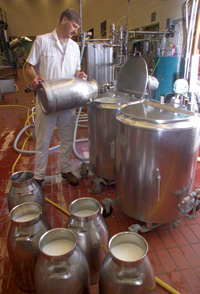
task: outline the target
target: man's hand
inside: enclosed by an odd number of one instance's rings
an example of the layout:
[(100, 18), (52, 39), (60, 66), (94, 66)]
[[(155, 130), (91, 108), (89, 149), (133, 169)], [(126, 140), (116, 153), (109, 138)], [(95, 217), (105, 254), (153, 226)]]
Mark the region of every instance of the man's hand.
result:
[(85, 78), (83, 79), (87, 79), (87, 74), (84, 73), (86, 72), (80, 71), (77, 70), (75, 76), (76, 77), (81, 79)]
[(39, 82), (44, 81), (44, 78), (40, 76), (36, 76), (32, 81), (32, 86), (35, 91), (39, 85)]

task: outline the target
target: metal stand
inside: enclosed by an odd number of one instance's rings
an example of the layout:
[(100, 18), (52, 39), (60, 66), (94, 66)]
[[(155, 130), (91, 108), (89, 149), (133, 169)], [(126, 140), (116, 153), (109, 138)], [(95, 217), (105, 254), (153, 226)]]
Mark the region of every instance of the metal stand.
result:
[[(134, 224), (128, 227), (128, 230), (134, 232), (138, 233), (139, 230), (140, 232), (144, 233), (148, 232), (162, 225), (162, 224), (163, 223), (159, 224), (145, 223), (147, 224), (142, 226), (138, 224)], [(172, 227), (177, 227), (180, 222), (180, 220), (175, 221), (170, 223), (170, 227), (172, 230)]]
[[(100, 194), (102, 192), (102, 188), (101, 183), (103, 183), (105, 185), (112, 185), (116, 182), (114, 181), (108, 182), (104, 179), (103, 178), (99, 178), (95, 176), (95, 178), (93, 180), (94, 185), (93, 186), (93, 193), (96, 194)], [(89, 163), (83, 162), (81, 165), (81, 169), (80, 174), (83, 178), (87, 176), (88, 175)]]

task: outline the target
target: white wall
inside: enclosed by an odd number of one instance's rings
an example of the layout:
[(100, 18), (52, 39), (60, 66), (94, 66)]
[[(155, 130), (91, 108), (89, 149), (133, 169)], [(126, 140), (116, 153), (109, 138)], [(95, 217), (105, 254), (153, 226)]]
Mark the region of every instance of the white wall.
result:
[(56, 27), (58, 26), (59, 18), (62, 11), (68, 8), (74, 8), (79, 10), (79, 5), (78, 1), (72, 0), (11, 0), (0, 0), (0, 8), (4, 9), (6, 13), (7, 17), (8, 29), (8, 36), (18, 36), (23, 35), (30, 36), (34, 36), (52, 31)]
[[(61, 12), (66, 8), (73, 7), (79, 11), (79, 0), (1, 0), (0, 7), (6, 11), (8, 26), (8, 34), (12, 36), (19, 35), (26, 35), (33, 36), (51, 31), (58, 25), (58, 20)], [(130, 0), (129, 23), (128, 28), (133, 29), (146, 26), (151, 25), (151, 13), (156, 11), (156, 19), (155, 23), (159, 23), (160, 27), (160, 30), (165, 30), (166, 24), (166, 19), (170, 17), (177, 19), (184, 17), (183, 11), (183, 7), (185, 0)], [(107, 22), (107, 28), (109, 29), (111, 23), (114, 23), (118, 26), (125, 26), (128, 7), (128, 0), (82, 0), (83, 28), (86, 31), (94, 27), (95, 38), (100, 37), (100, 23), (106, 20)]]
[[(133, 29), (151, 25), (151, 14), (156, 11), (156, 21), (153, 23), (159, 23), (160, 29), (161, 31), (166, 29), (166, 22), (167, 18), (179, 19), (184, 17), (184, 13), (183, 8), (185, 0), (130, 0), (129, 15), (129, 24), (128, 28)], [(95, 0), (82, 0), (83, 16), (83, 29), (86, 31), (92, 28), (94, 28), (95, 39), (96, 38), (100, 37), (100, 23), (106, 20), (107, 22), (107, 28), (109, 29), (111, 23), (114, 23), (118, 26), (125, 26), (128, 9), (128, 0)]]

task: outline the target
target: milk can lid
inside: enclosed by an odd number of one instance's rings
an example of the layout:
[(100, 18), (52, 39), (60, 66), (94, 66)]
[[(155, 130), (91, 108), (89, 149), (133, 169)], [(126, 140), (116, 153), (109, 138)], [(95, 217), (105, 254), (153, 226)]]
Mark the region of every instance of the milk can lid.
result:
[(141, 98), (145, 95), (144, 94), (146, 88), (148, 76), (148, 72), (147, 65), (144, 59), (140, 56), (132, 56), (122, 67), (117, 77), (116, 84), (116, 88), (118, 92), (126, 93), (130, 95), (134, 95), (137, 98)]
[(189, 111), (176, 108), (171, 106), (159, 104), (154, 102), (144, 101), (144, 102), (137, 104), (128, 106), (122, 109), (122, 114), (123, 114), (127, 117), (134, 118), (132, 119), (137, 120), (147, 121), (149, 122), (161, 124), (166, 123), (170, 123), (188, 120), (189, 119), (195, 115), (194, 113)]

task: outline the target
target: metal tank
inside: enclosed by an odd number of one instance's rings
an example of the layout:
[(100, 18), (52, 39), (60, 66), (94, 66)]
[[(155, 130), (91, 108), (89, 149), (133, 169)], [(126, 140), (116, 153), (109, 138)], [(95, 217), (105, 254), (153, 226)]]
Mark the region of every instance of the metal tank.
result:
[(115, 180), (116, 167), (115, 165), (116, 161), (115, 149), (116, 147), (116, 114), (120, 112), (120, 110), (129, 104), (140, 103), (142, 100), (147, 83), (147, 65), (143, 58), (138, 56), (132, 56), (122, 67), (118, 75), (116, 83), (116, 91), (112, 94), (102, 94), (96, 99), (93, 102), (88, 108), (88, 123), (89, 145), (89, 149), (90, 167), (93, 173), (102, 178), (110, 180)]
[(115, 179), (115, 145), (116, 135), (116, 115), (123, 107), (127, 106), (130, 100), (121, 97), (116, 95), (112, 95), (96, 99), (92, 105), (88, 109), (88, 116), (89, 126), (88, 130), (89, 138), (89, 145), (90, 167), (92, 172), (102, 178), (111, 180)]
[(153, 268), (151, 264), (147, 255), (148, 250), (148, 246), (146, 241), (143, 237), (138, 234), (131, 232), (122, 232), (112, 237), (109, 243), (109, 252), (103, 263), (101, 270), (99, 282), (99, 293), (102, 294), (151, 294), (155, 293), (155, 280)]
[(63, 294), (67, 293), (80, 294), (90, 294), (90, 284), (89, 269), (87, 261), (81, 249), (77, 246), (77, 242), (75, 234), (71, 231), (67, 229), (63, 228), (57, 228), (51, 230), (46, 233), (41, 237), (39, 242), (40, 254), (37, 261), (35, 269), (35, 286), (37, 294), (49, 294), (56, 293)]
[(30, 203), (26, 203), (20, 204), (12, 209), (10, 213), (11, 224), (8, 235), (7, 244), (8, 251), (10, 260), (12, 264), (13, 268), (14, 275), (15, 281), (18, 287), (24, 291), (35, 291), (34, 280), (34, 274), (36, 262), (40, 252), (38, 244), (40, 237), (46, 232), (51, 229), (50, 225), (48, 223), (45, 219), (42, 214), (42, 209), (39, 204), (28, 202)]
[(97, 283), (99, 279), (99, 275), (101, 266), (104, 259), (106, 255), (104, 249), (107, 248), (109, 239), (109, 232), (105, 221), (102, 215), (103, 210), (100, 204), (97, 200), (87, 197), (83, 197), (85, 198), (80, 198), (72, 202), (69, 207), (69, 210), (71, 214), (67, 223), (67, 228), (73, 230), (76, 234), (77, 240), (77, 244), (81, 249), (85, 255), (89, 265), (90, 271), (90, 276), (91, 284)]
[(195, 172), (199, 147), (199, 140), (200, 120), (198, 115), (191, 112), (153, 102), (145, 101), (139, 104), (128, 106), (121, 111), (117, 116), (117, 137), (118, 143), (116, 149), (117, 166), (116, 167), (116, 188), (121, 210), (127, 215), (141, 221), (149, 223), (165, 223), (175, 221), (180, 218), (179, 212), (179, 208), (182, 198), (187, 195), (192, 191)]
[(45, 200), (43, 192), (39, 185), (34, 181), (34, 176), (33, 172), (29, 171), (18, 171), (20, 172), (13, 173), (10, 178), (11, 182), (11, 187), (9, 191), (8, 200), (8, 207), (10, 212), (12, 208), (13, 208), (19, 204), (27, 202), (35, 202), (39, 204), (42, 208), (43, 215), (47, 218), (47, 212)]

